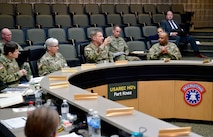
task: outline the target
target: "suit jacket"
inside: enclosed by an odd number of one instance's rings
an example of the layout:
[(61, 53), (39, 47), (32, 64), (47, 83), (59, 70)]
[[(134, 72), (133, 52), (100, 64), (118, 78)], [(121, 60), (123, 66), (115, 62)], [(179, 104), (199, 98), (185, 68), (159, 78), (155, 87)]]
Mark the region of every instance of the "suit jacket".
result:
[(178, 35), (181, 36), (185, 36), (187, 33), (184, 29), (180, 27), (180, 25), (176, 22), (178, 21), (173, 20), (176, 25), (178, 28), (179, 29), (172, 29), (171, 25), (169, 24), (168, 20), (162, 20), (160, 24), (163, 29), (168, 33), (169, 36), (171, 32), (178, 32)]
[[(168, 21), (169, 20), (162, 20), (160, 24), (163, 29), (165, 29), (165, 31), (169, 34), (171, 33), (169, 32), (173, 32), (176, 30), (172, 29), (172, 28)], [(178, 29), (181, 29), (178, 23), (174, 20), (173, 20), (176, 25), (177, 25)]]

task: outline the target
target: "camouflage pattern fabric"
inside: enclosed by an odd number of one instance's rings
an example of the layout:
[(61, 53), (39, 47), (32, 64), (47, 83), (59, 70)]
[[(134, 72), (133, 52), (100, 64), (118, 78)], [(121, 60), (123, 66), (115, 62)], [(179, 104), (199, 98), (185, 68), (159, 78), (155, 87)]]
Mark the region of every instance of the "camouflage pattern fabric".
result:
[(96, 47), (92, 42), (84, 48), (84, 54), (86, 58), (87, 62), (92, 63), (98, 63), (96, 64), (104, 63), (113, 62), (113, 59), (109, 57), (108, 46), (100, 45), (102, 46)]
[[(110, 36), (111, 40), (111, 42), (109, 44), (109, 53), (112, 58), (114, 58), (114, 61), (122, 60), (135, 61), (139, 61), (140, 59), (138, 57), (134, 56), (128, 56), (129, 54), (129, 49), (125, 41), (122, 37), (115, 38), (114, 36)], [(120, 53), (123, 52), (124, 54), (116, 56), (116, 53)]]
[(164, 46), (167, 46), (168, 52), (168, 54), (162, 54), (161, 51), (161, 45), (158, 43), (154, 44), (149, 50), (149, 52), (147, 56), (147, 59), (150, 60), (157, 60), (167, 58), (169, 58), (173, 60), (181, 60), (182, 58), (182, 56), (178, 48), (174, 43), (168, 42), (168, 44)]
[(5, 55), (1, 55), (0, 58), (0, 80), (9, 85), (16, 85), (20, 83), (20, 79), (22, 76), (22, 74), (18, 71), (20, 71), (19, 67), (15, 59), (8, 59)]
[[(5, 44), (1, 39), (0, 44), (0, 53), (3, 54), (4, 52), (3, 48), (4, 50), (4, 44)], [(23, 49), (19, 44), (15, 42), (18, 46), (18, 50), (20, 51), (24, 50)]]
[(40, 77), (41, 76), (43, 76), (56, 71), (61, 70), (61, 68), (65, 67), (66, 61), (64, 57), (63, 57), (61, 53), (57, 52), (55, 56), (51, 56), (47, 51), (41, 58), (38, 62), (38, 68)]
[[(25, 69), (27, 72), (27, 76), (26, 77), (28, 81), (30, 79), (30, 75), (32, 75), (32, 72), (30, 66), (28, 62), (24, 62), (24, 64), (19, 68), (21, 69)], [(4, 45), (5, 43), (2, 41), (0, 41), (0, 53), (2, 53), (3, 55), (4, 51), (3, 52)], [(21, 51), (23, 51), (23, 49), (19, 44), (15, 42), (18, 46), (18, 50)]]

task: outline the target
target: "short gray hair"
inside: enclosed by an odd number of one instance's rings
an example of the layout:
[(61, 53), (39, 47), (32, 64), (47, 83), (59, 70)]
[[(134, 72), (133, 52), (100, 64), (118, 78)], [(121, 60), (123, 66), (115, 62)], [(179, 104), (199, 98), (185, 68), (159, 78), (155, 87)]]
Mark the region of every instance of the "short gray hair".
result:
[(43, 46), (47, 47), (50, 46), (54, 44), (57, 44), (58, 46), (58, 42), (59, 43), (57, 39), (53, 38), (49, 38), (45, 41), (45, 45)]
[(91, 30), (90, 33), (90, 37), (92, 40), (93, 36), (94, 36), (99, 32), (103, 33), (102, 32), (100, 29), (93, 29), (95, 30)]

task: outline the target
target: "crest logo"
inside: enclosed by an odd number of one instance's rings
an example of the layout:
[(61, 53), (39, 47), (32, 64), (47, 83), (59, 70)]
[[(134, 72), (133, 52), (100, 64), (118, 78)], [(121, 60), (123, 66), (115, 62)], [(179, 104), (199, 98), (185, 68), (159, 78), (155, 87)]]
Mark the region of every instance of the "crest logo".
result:
[(186, 103), (192, 106), (195, 106), (201, 103), (202, 99), (202, 94), (206, 91), (204, 87), (201, 85), (197, 83), (189, 83), (185, 84), (181, 89), (183, 93), (184, 91), (184, 99)]

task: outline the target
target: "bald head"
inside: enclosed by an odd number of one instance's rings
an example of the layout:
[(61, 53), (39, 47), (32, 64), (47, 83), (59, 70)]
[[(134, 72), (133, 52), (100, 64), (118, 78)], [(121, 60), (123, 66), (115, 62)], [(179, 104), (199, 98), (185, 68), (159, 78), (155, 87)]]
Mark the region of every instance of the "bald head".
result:
[(159, 41), (160, 45), (166, 45), (168, 42), (168, 34), (166, 32), (163, 32), (159, 33)]
[(2, 40), (6, 43), (11, 41), (12, 37), (12, 33), (11, 30), (10, 30), (7, 28), (3, 28), (1, 32), (2, 36)]

